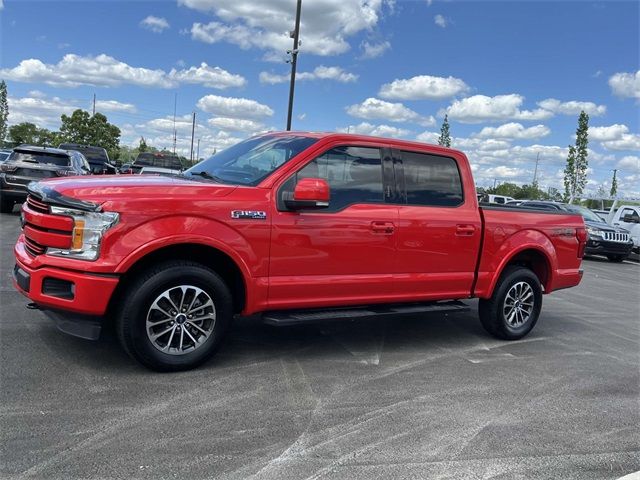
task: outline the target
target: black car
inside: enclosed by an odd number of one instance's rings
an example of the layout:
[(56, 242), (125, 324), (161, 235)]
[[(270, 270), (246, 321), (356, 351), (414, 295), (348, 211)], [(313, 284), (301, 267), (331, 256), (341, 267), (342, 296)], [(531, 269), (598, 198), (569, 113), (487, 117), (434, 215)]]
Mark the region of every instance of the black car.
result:
[(0, 164), (0, 213), (11, 213), (15, 203), (21, 203), (25, 201), (27, 194), (27, 185), (31, 182), (48, 178), (90, 174), (91, 170), (86, 158), (79, 152), (71, 150), (64, 150), (53, 148), (22, 145), (13, 150), (6, 161)]
[(70, 143), (64, 143), (59, 145), (59, 148), (65, 150), (74, 150), (83, 154), (89, 163), (93, 174), (114, 174), (118, 173), (116, 166), (111, 163), (107, 152), (104, 148), (95, 146), (85, 145)]
[(594, 254), (606, 256), (611, 262), (621, 262), (628, 257), (633, 247), (633, 242), (629, 233), (626, 229), (611, 226), (602, 220), (597, 214), (585, 207), (555, 202), (535, 201), (525, 201), (518, 207), (525, 208), (533, 208), (537, 209), (561, 211), (578, 214), (582, 216), (588, 233), (588, 237), (585, 254)]
[(155, 167), (174, 171), (178, 174), (183, 168), (180, 158), (174, 154), (162, 152), (144, 152), (138, 154), (133, 164), (129, 167), (132, 173), (140, 173), (143, 167)]

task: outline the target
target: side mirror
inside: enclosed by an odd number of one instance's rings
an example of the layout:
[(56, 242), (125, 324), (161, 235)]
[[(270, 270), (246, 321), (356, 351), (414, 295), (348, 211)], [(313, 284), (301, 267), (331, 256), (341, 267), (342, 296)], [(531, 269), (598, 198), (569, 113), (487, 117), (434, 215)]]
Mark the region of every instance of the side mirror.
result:
[(329, 207), (330, 189), (328, 184), (324, 179), (316, 178), (305, 178), (299, 180), (293, 192), (285, 192), (284, 197), (284, 204), (289, 210), (312, 209), (319, 209)]
[(640, 220), (633, 215), (632, 214), (628, 214), (623, 217), (622, 221), (626, 223), (640, 223)]

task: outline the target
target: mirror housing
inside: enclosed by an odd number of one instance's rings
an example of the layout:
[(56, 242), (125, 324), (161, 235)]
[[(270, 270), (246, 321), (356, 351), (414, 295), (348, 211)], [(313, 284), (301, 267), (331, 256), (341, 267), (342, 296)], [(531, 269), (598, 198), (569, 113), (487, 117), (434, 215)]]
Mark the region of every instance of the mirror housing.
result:
[(290, 210), (313, 209), (320, 209), (329, 207), (330, 189), (328, 184), (325, 179), (315, 178), (305, 178), (298, 181), (293, 192), (285, 192), (284, 197), (284, 204)]
[(628, 223), (640, 223), (632, 214), (626, 214), (622, 219), (623, 222)]

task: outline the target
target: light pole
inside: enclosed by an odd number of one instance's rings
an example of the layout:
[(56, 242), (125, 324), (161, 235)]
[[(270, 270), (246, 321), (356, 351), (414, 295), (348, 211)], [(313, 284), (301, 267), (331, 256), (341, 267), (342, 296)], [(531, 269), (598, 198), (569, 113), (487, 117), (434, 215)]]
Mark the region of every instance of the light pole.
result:
[(293, 106), (295, 83), (298, 50), (299, 44), (300, 17), (301, 13), (301, 6), (302, 0), (297, 0), (297, 5), (295, 25), (295, 29), (289, 34), (293, 39), (293, 49), (287, 52), (287, 53), (291, 54), (291, 72), (290, 85), (288, 110), (286, 131), (291, 131), (291, 126)]

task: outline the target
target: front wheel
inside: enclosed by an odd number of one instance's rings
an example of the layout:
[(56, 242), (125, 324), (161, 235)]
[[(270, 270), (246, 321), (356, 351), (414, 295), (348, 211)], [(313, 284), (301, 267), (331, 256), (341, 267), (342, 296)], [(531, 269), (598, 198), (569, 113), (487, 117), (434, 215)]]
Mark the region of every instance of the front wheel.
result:
[(522, 338), (532, 330), (538, 319), (542, 304), (542, 289), (538, 278), (532, 271), (524, 267), (514, 266), (505, 269), (494, 290), (492, 297), (488, 299), (481, 299), (479, 303), (479, 314), (482, 325), (489, 333), (498, 338), (506, 340), (514, 340)]
[(11, 213), (13, 212), (14, 204), (15, 202), (3, 196), (0, 196), (0, 212), (3, 213)]
[(126, 287), (126, 291), (117, 318), (117, 328), (120, 342), (129, 355), (151, 369), (159, 371), (175, 371), (191, 369), (203, 363), (214, 354), (233, 315), (232, 296), (223, 280), (212, 270), (198, 263), (187, 261), (170, 261), (150, 269)]

